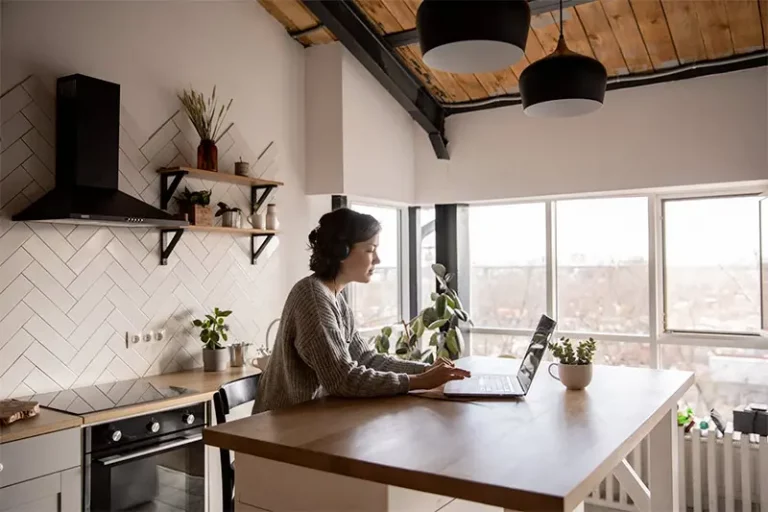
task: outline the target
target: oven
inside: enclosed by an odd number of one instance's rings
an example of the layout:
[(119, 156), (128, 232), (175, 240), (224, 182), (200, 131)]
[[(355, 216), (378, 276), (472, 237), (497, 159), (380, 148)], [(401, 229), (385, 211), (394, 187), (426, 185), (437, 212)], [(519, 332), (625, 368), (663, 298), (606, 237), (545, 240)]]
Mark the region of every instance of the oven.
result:
[(201, 436), (205, 423), (205, 411), (203, 403), (92, 426), (84, 428), (84, 454), (83, 505), (84, 511), (150, 511), (177, 512), (181, 511), (200, 512), (205, 511), (205, 451)]

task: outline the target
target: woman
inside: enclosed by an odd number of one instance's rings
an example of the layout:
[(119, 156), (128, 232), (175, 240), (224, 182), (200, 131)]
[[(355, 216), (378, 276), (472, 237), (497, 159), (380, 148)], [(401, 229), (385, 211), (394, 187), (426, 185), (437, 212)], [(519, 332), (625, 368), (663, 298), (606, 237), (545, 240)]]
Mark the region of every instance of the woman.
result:
[(469, 372), (457, 368), (449, 361), (441, 359), (432, 366), (378, 354), (364, 342), (355, 328), (352, 314), (341, 292), (351, 282), (368, 283), (379, 260), (377, 253), (380, 224), (371, 216), (343, 208), (324, 215), (309, 237), (311, 251), (310, 266), (313, 274), (301, 280), (294, 286), (285, 303), (277, 337), (268, 366), (261, 378), (254, 413), (291, 406), (326, 394), (341, 397), (371, 397), (404, 394), (411, 390), (435, 388), (450, 380), (462, 379), (469, 376)]

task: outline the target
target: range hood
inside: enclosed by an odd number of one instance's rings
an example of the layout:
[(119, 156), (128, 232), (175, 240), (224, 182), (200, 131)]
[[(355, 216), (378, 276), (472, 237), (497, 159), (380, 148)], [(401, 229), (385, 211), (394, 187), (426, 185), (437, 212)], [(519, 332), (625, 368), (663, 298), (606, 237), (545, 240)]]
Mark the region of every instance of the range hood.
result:
[(120, 85), (78, 74), (57, 79), (56, 130), (56, 184), (53, 190), (11, 219), (15, 221), (29, 221), (135, 227), (139, 226), (174, 227), (187, 226), (188, 222), (118, 190)]

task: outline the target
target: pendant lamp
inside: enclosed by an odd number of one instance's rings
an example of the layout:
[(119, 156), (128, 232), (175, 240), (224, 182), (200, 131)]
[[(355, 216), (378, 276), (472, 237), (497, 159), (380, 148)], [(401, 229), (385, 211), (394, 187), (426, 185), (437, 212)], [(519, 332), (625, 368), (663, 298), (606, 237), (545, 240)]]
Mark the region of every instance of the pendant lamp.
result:
[(560, 1), (560, 35), (556, 49), (549, 55), (529, 65), (522, 73), (519, 80), (519, 86), (524, 113), (531, 117), (551, 118), (562, 117), (571, 117), (590, 113), (600, 108), (603, 104), (607, 80), (607, 74), (604, 67), (599, 61), (572, 51), (567, 47), (563, 35), (562, 12), (564, 2)]
[(513, 65), (524, 56), (530, 22), (530, 9), (527, 0), (423, 0), (417, 11), (417, 29), (423, 60), (430, 68), (455, 73), (475, 73), (496, 71)]

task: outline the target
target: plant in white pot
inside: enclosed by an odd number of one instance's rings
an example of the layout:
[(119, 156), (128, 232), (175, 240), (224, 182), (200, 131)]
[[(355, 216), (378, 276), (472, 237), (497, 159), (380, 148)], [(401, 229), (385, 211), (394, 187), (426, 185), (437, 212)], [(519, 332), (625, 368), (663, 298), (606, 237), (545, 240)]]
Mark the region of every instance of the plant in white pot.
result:
[(193, 326), (201, 328), (200, 337), (203, 344), (203, 359), (204, 371), (222, 371), (227, 369), (229, 361), (229, 351), (219, 342), (228, 340), (227, 332), (230, 328), (225, 322), (225, 318), (229, 316), (233, 311), (227, 310), (223, 311), (216, 307), (212, 314), (206, 314), (204, 320), (198, 319), (193, 320)]
[[(582, 390), (591, 382), (593, 366), (592, 362), (596, 349), (597, 342), (591, 337), (585, 340), (578, 341), (575, 349), (569, 338), (561, 337), (559, 342), (550, 342), (549, 347), (553, 355), (560, 362), (550, 364), (549, 371), (550, 375), (561, 381), (569, 390)], [(557, 366), (558, 375), (551, 374), (553, 365)]]

